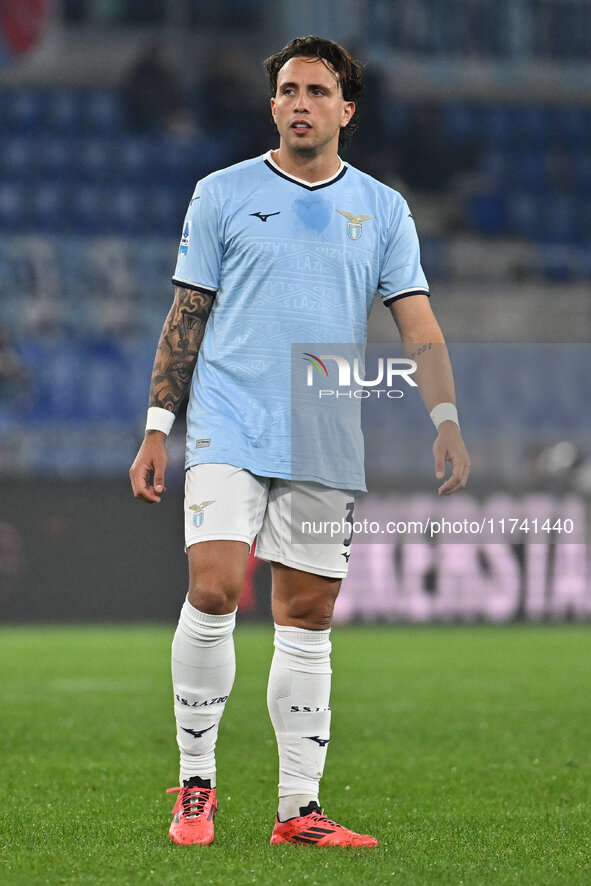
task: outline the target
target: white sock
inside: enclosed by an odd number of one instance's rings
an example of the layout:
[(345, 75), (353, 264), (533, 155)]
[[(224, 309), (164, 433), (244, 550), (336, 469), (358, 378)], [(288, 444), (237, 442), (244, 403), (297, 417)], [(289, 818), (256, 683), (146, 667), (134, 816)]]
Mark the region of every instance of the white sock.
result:
[(194, 776), (210, 780), (213, 788), (216, 783), (215, 745), (220, 720), (235, 677), (235, 658), (233, 636), (236, 614), (213, 615), (200, 612), (186, 600), (182, 608), (172, 647), (172, 671), (174, 695), (174, 707), (177, 726), (177, 741), (180, 751), (180, 783)]
[(275, 625), (275, 649), (269, 677), (267, 701), (270, 716), (276, 735), (279, 754), (279, 817), (282, 821), (300, 814), (299, 809), (313, 800), (318, 802), (319, 783), (323, 772), (330, 732), (330, 710), (329, 706), (331, 678), (330, 655), (331, 649), (330, 630), (318, 631)]

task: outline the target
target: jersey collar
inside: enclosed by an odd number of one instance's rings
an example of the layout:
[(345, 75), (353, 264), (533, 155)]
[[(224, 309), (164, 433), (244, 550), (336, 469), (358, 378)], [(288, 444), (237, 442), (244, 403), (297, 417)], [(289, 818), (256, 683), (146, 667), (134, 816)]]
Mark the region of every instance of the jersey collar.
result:
[(270, 150), (262, 157), (265, 163), (275, 174), (304, 188), (311, 191), (330, 186), (340, 180), (347, 172), (348, 166), (339, 158), (340, 165), (336, 173), (328, 179), (317, 182), (311, 183), (289, 174), (279, 167), (272, 157), (272, 150)]

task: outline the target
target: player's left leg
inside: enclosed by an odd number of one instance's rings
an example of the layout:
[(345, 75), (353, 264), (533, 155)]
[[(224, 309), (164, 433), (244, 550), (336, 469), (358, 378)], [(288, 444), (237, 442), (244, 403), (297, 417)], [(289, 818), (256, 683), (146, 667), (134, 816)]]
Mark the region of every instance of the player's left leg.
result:
[(319, 784), (323, 773), (330, 733), (331, 644), (329, 639), (332, 612), (341, 581), (293, 569), (278, 563), (273, 563), (273, 612), (275, 623), (275, 649), (268, 685), (268, 707), (277, 738), (280, 762), (279, 809), (271, 843), (300, 843), (310, 845), (372, 847), (378, 844), (374, 838), (353, 832), (327, 818), (319, 803)]
[(272, 606), (275, 625), (274, 652), (268, 683), (268, 708), (278, 742), (280, 770), (278, 819), (284, 821), (300, 814), (300, 809), (314, 803), (318, 806), (319, 784), (324, 768), (330, 736), (331, 647), (330, 632), (332, 608), (340, 586), (340, 580), (329, 579), (292, 569), (279, 563), (272, 563)]
[[(279, 482), (281, 493), (275, 496), (272, 487), (267, 514), (259, 539), (258, 555), (272, 561), (272, 600), (275, 625), (275, 650), (268, 683), (268, 705), (278, 744), (280, 771), (278, 816), (271, 840), (272, 844), (287, 842), (317, 845), (372, 847), (377, 845), (375, 838), (357, 834), (326, 818), (319, 803), (319, 785), (323, 772), (330, 735), (331, 642), (330, 630), (334, 605), (341, 585), (341, 576), (346, 575), (346, 558), (341, 558), (344, 543), (341, 537), (333, 545), (293, 543), (286, 508), (291, 512), (289, 491)], [(335, 509), (351, 515), (350, 495), (337, 490), (326, 490)], [(317, 484), (308, 484), (313, 487), (313, 498), (318, 494)], [(343, 538), (350, 544), (350, 533)]]

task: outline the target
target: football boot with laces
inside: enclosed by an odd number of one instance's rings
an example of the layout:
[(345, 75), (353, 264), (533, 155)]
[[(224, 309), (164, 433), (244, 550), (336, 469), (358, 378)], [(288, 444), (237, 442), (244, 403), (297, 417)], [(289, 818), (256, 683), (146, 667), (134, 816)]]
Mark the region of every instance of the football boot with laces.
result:
[(306, 807), (300, 808), (300, 815), (283, 822), (277, 820), (270, 840), (271, 845), (286, 843), (306, 845), (369, 848), (378, 846), (378, 841), (373, 837), (356, 833), (327, 818), (318, 804), (313, 801)]
[(178, 845), (209, 844), (214, 841), (214, 821), (217, 810), (216, 789), (210, 787), (211, 781), (194, 777), (184, 782), (183, 787), (176, 787), (168, 789), (166, 793), (179, 792), (173, 811), (173, 817), (169, 832), (170, 839)]

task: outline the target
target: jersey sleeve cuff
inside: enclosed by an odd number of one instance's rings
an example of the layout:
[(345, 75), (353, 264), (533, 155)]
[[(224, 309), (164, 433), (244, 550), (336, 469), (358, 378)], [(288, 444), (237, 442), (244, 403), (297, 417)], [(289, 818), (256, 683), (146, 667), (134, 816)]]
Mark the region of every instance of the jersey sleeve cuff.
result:
[(172, 278), (172, 283), (177, 286), (197, 291), (214, 296), (217, 291), (217, 289), (196, 283), (174, 276)]
[(384, 305), (388, 306), (395, 301), (411, 296), (421, 294), (430, 297), (430, 293), (427, 289), (421, 288), (412, 288), (388, 295), (383, 298)]

